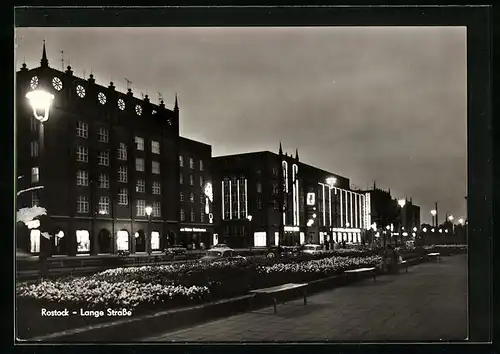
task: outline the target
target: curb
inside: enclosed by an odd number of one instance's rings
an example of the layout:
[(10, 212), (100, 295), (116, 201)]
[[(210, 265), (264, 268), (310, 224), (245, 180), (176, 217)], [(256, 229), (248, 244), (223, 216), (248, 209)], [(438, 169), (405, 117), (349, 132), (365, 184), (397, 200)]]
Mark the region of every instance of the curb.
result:
[[(157, 334), (181, 329), (186, 327), (252, 310), (270, 306), (273, 302), (266, 298), (255, 298), (251, 309), (249, 299), (254, 295), (244, 295), (237, 297), (231, 298), (185, 308), (161, 311), (157, 313), (144, 315), (131, 319), (126, 319), (98, 324), (26, 339), (23, 341), (64, 342), (124, 342), (146, 338), (153, 337)], [(308, 293), (312, 294), (336, 287), (350, 284), (362, 279), (370, 278), (371, 274), (360, 274), (355, 277), (347, 277), (342, 274), (308, 282)], [(408, 267), (429, 261), (426, 256), (407, 260)], [(289, 301), (298, 295), (286, 296), (285, 301)]]

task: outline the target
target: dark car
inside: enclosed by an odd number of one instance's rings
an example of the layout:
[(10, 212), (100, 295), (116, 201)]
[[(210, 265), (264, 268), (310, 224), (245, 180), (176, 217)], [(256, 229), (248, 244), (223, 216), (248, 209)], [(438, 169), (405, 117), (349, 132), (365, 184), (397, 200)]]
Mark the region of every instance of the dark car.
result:
[(225, 259), (230, 260), (243, 260), (246, 258), (241, 256), (240, 256), (232, 249), (227, 247), (224, 247), (220, 248), (213, 248), (207, 251), (205, 255), (201, 259), (200, 257), (200, 261), (205, 262), (211, 262), (223, 260)]
[(301, 255), (302, 253), (302, 247), (300, 246), (283, 246), (279, 245), (281, 246), (273, 246), (269, 247), (267, 252), (266, 255), (267, 258), (275, 258), (292, 257), (296, 257)]
[(165, 254), (167, 255), (174, 256), (179, 255), (183, 255), (186, 253), (187, 249), (184, 247), (180, 245), (174, 245), (165, 249)]

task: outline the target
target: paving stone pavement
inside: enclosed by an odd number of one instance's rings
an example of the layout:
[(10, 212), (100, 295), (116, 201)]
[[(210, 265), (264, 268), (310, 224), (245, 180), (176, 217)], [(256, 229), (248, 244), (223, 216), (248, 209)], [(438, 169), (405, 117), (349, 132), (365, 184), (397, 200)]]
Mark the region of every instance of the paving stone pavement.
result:
[(278, 313), (274, 316), (272, 306), (187, 328), (145, 339), (145, 341), (176, 342), (296, 342), (309, 341), (313, 342), (334, 341), (372, 342), (377, 341), (447, 341), (464, 340), (467, 336), (467, 255), (457, 255), (443, 258), (442, 262), (429, 262), (408, 268), (408, 273), (403, 272), (395, 275), (385, 275), (378, 277), (375, 284), (372, 279), (366, 279), (354, 284), (325, 291), (308, 297), (308, 305), (304, 306), (302, 298), (283, 304), (278, 304)]

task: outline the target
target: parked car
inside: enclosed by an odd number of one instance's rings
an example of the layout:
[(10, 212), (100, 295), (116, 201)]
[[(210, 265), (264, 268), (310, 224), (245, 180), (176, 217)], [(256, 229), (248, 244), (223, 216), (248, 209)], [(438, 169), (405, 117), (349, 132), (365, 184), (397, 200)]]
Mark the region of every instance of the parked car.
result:
[(223, 247), (219, 248), (213, 248), (207, 251), (205, 255), (206, 256), (201, 257), (199, 261), (205, 262), (209, 262), (218, 261), (224, 259), (245, 259), (245, 257), (239, 256), (233, 249), (226, 247)]
[(219, 244), (212, 246), (212, 248), (230, 248), (228, 245), (224, 244)]
[(283, 246), (279, 245), (281, 246), (273, 246), (269, 247), (267, 252), (266, 255), (267, 258), (273, 258), (292, 257), (296, 257), (301, 255), (302, 253), (302, 247), (300, 246)]
[(187, 249), (181, 245), (174, 245), (165, 249), (165, 254), (168, 255), (182, 255), (186, 253)]
[(301, 251), (305, 254), (312, 255), (320, 254), (323, 252), (323, 248), (321, 245), (317, 244), (307, 244), (303, 246), (303, 250)]

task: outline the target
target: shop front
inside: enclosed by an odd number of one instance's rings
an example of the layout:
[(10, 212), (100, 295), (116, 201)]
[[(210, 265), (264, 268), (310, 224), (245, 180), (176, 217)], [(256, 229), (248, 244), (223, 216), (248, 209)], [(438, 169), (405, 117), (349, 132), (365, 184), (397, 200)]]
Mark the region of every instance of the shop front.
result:
[[(180, 230), (182, 246), (186, 247), (188, 249), (205, 249), (213, 245), (215, 240), (214, 236), (213, 227), (208, 228), (204, 227), (194, 226), (189, 226), (181, 227)], [(217, 244), (218, 242), (218, 236), (217, 238)]]

